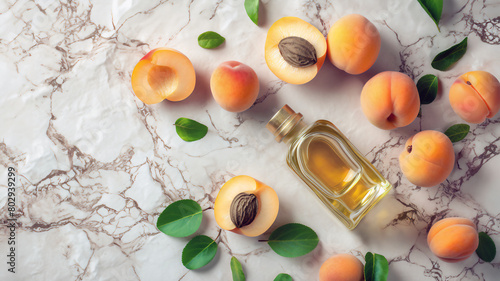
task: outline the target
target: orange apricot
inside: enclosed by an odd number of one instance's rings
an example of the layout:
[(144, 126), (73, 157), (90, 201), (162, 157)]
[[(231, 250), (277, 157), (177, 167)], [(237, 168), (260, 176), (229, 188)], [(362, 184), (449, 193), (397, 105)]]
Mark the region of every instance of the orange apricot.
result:
[(408, 75), (398, 72), (390, 71), (386, 71), (378, 74), (371, 78), (363, 87), (360, 99), (362, 109), (365, 115), (370, 122), (379, 128), (387, 130), (405, 126), (411, 123), (417, 117), (420, 106), (420, 100), (416, 86), (412, 79)]
[(135, 66), (131, 78), (132, 88), (136, 96), (142, 101), (147, 104), (159, 103), (165, 99), (172, 101), (179, 101), (188, 97), (194, 90), (196, 79), (194, 68), (190, 60), (184, 55), (177, 50), (166, 48), (158, 48), (151, 51), (142, 58)]
[(500, 109), (500, 83), (494, 75), (484, 71), (471, 71), (460, 76), (452, 85), (449, 92), (449, 101), (454, 111), (466, 122), (478, 124), (484, 122), (486, 118), (492, 118)]
[(466, 218), (456, 217), (446, 218), (439, 221), (432, 226), (427, 237), (427, 241), (431, 251), (439, 258), (444, 261), (453, 263), (467, 259), (474, 253), (478, 246), (479, 242), (478, 234), (476, 227), (472, 221)]
[(270, 228), (277, 216), (279, 208), (279, 202), (277, 194), (272, 188), (257, 180), (249, 176), (241, 175), (232, 178), (222, 186), (216, 198), (214, 205), (214, 214), (217, 224), (223, 229), (247, 236), (252, 237), (260, 235)]
[(450, 140), (447, 136), (440, 132), (432, 130), (426, 130), (418, 133), (408, 139), (402, 152), (399, 157), (400, 168), (407, 179), (412, 183), (418, 186), (427, 187), (434, 186), (444, 181), (449, 176), (453, 169), (455, 160), (455, 156), (453, 146)]
[(259, 91), (259, 80), (254, 70), (250, 67), (242, 63), (235, 61), (228, 61), (220, 64), (213, 72), (210, 81), (210, 86), (212, 94), (217, 103), (224, 109), (231, 112), (241, 112), (250, 108), (257, 98)]
[(269, 68), (279, 79), (292, 84), (303, 84), (308, 82), (314, 78), (323, 64), (326, 57), (327, 45), (324, 36), (316, 27), (297, 17), (283, 17), (275, 22), (270, 28), (267, 34), (265, 45), (265, 59)]
[(327, 36), (328, 52), (328, 56), (333, 65), (342, 70), (350, 74), (360, 74), (368, 70), (375, 62), (379, 53), (381, 45), (381, 39), (377, 28), (367, 19), (363, 15), (351, 14), (341, 18), (331, 27)]
[(353, 255), (349, 254), (338, 254), (331, 257), (324, 262), (320, 268), (319, 275), (319, 281), (360, 281), (364, 280), (363, 265), (360, 260)]

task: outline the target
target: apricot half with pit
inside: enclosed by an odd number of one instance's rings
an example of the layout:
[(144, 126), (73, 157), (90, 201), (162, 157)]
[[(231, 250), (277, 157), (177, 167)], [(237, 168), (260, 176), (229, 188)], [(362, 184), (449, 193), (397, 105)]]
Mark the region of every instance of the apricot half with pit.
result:
[(484, 122), (486, 118), (491, 118), (496, 115), (500, 108), (500, 82), (490, 73), (483, 71), (470, 71), (460, 76), (452, 85), (449, 92), (449, 101), (454, 111), (466, 122), (478, 124)]
[(232, 178), (222, 186), (216, 198), (214, 205), (214, 214), (217, 224), (223, 229), (231, 231), (251, 237), (260, 235), (269, 229), (274, 222), (277, 216), (279, 208), (279, 201), (276, 193), (272, 188), (257, 180), (249, 176), (241, 175)]
[(159, 103), (165, 99), (172, 101), (180, 101), (186, 99), (194, 90), (196, 79), (194, 67), (189, 59), (183, 54), (176, 50), (168, 48), (158, 48), (151, 51), (142, 58), (136, 65), (133, 70), (131, 80), (134, 93), (140, 100), (147, 104)]
[(314, 78), (323, 64), (326, 56), (327, 48), (326, 40), (324, 36), (316, 27), (297, 17), (285, 17), (276, 21), (270, 28), (267, 34), (265, 45), (265, 59), (269, 68), (277, 77), (286, 82), (293, 84), (303, 84), (308, 82)]

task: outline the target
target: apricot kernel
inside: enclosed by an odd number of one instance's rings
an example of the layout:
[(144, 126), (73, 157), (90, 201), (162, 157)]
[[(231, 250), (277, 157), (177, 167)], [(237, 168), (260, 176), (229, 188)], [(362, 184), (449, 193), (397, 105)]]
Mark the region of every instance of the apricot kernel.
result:
[(279, 42), (278, 47), (281, 54), (286, 62), (295, 67), (305, 67), (310, 66), (316, 64), (317, 60), (317, 56), (316, 51), (313, 45), (308, 41), (300, 37), (294, 36), (290, 36), (285, 38), (284, 38)]
[(235, 225), (238, 228), (251, 224), (254, 220), (257, 214), (258, 208), (258, 201), (257, 197), (253, 194), (249, 194), (244, 192), (241, 192), (234, 198), (231, 204), (230, 209), (230, 216), (231, 220)]

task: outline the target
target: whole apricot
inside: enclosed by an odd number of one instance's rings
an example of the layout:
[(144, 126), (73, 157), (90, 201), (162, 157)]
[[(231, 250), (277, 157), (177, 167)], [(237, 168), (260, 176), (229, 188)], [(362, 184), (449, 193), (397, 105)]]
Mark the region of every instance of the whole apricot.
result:
[(387, 130), (405, 126), (411, 123), (417, 117), (420, 106), (420, 98), (415, 84), (409, 76), (403, 73), (391, 71), (386, 71), (378, 74), (367, 81), (362, 90), (360, 99), (363, 112), (370, 122), (379, 128)]
[(454, 167), (455, 157), (453, 146), (449, 138), (441, 132), (432, 130), (426, 130), (418, 133), (408, 139), (402, 152), (399, 157), (400, 168), (407, 179), (412, 183), (418, 186), (425, 187), (429, 187), (434, 186), (444, 181), (450, 174)]
[(259, 80), (254, 70), (250, 67), (240, 62), (234, 61), (228, 61), (220, 64), (212, 73), (210, 81), (210, 86), (212, 94), (217, 103), (224, 109), (231, 112), (241, 112), (250, 108), (257, 98), (259, 91)]
[(363, 265), (360, 260), (353, 255), (349, 254), (338, 254), (331, 257), (324, 262), (320, 268), (319, 275), (319, 281), (360, 281), (364, 280)]
[(500, 109), (500, 83), (494, 75), (484, 71), (471, 71), (460, 76), (452, 85), (449, 92), (449, 98), (450, 104), (455, 112), (466, 122), (478, 124), (484, 122), (486, 118), (492, 118)]
[(255, 179), (249, 176), (241, 175), (232, 178), (222, 186), (216, 198), (214, 205), (214, 214), (217, 224), (223, 229), (247, 236), (252, 237), (260, 235), (270, 228), (277, 216), (279, 208), (279, 202), (278, 197), (274, 189)]
[(147, 104), (159, 103), (165, 99), (172, 101), (180, 101), (186, 99), (194, 90), (196, 79), (194, 67), (189, 59), (179, 51), (168, 48), (158, 48), (152, 50), (141, 59), (134, 68), (131, 78), (132, 88), (136, 96), (142, 101)]
[(476, 227), (472, 221), (466, 218), (456, 217), (446, 218), (439, 221), (432, 226), (427, 237), (427, 241), (431, 251), (439, 258), (444, 261), (453, 263), (467, 259), (474, 253), (478, 246), (479, 242), (478, 232), (477, 232)]
[(327, 45), (324, 35), (315, 27), (302, 19), (295, 17), (283, 17), (275, 22), (270, 28), (267, 34), (265, 45), (265, 57), (266, 63), (271, 71), (280, 79), (288, 83), (295, 84), (303, 84), (308, 82), (314, 78), (322, 66), (326, 57)]
[(328, 56), (333, 65), (342, 70), (350, 74), (360, 74), (368, 70), (375, 62), (379, 53), (381, 45), (381, 41), (379, 33), (376, 27), (367, 19), (363, 15), (351, 14), (341, 18), (331, 27), (327, 36), (328, 52)]

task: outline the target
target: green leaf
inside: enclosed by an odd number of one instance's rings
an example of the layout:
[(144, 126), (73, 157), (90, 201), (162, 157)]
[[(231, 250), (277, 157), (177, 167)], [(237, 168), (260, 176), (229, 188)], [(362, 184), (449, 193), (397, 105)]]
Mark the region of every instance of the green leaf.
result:
[(467, 37), (459, 43), (440, 53), (434, 58), (431, 64), (433, 68), (443, 71), (447, 70), (455, 63), (466, 53), (467, 47)]
[(480, 232), (479, 235), (479, 244), (477, 249), (476, 250), (477, 255), (484, 261), (489, 262), (493, 261), (496, 255), (496, 247), (493, 241), (489, 235), (484, 232)]
[(199, 35), (198, 39), (198, 43), (200, 47), (207, 49), (212, 49), (217, 47), (221, 45), (225, 40), (226, 39), (217, 33), (212, 31), (208, 31)]
[(157, 222), (157, 228), (164, 233), (170, 236), (179, 237), (185, 237), (190, 235), (197, 231), (200, 226), (202, 219), (202, 209), (198, 203), (189, 199), (177, 201), (169, 205), (160, 215)]
[(439, 25), (438, 25), (442, 14), (443, 4), (443, 0), (418, 0), (418, 1), (422, 7), (435, 23), (437, 27), (439, 32), (440, 32)]
[(188, 243), (183, 250), (182, 255), (182, 262), (185, 267), (189, 269), (197, 269), (202, 267), (206, 265), (215, 257), (218, 247), (216, 242), (209, 237), (204, 235), (200, 235), (195, 237), (190, 241)]
[(278, 254), (285, 257), (296, 257), (304, 255), (312, 251), (317, 245), (319, 241), (317, 234), (310, 228), (304, 225), (296, 223), (291, 223), (282, 226), (272, 232), (269, 238), (268, 243), (273, 250)]
[(279, 275), (278, 274), (274, 280), (275, 281), (293, 281), (292, 277), (289, 274), (281, 273)]
[(457, 142), (465, 138), (469, 132), (470, 126), (467, 124), (455, 124), (447, 129), (444, 134), (450, 138), (451, 142)]
[(374, 254), (369, 251), (365, 256), (365, 264), (364, 271), (365, 281), (385, 281), (387, 280), (389, 268), (388, 267), (388, 262), (384, 256), (378, 254)]
[(177, 134), (185, 141), (189, 142), (198, 140), (202, 138), (206, 135), (208, 131), (208, 127), (196, 121), (186, 118), (178, 118), (175, 123), (176, 129)]
[(431, 74), (426, 74), (428, 75), (425, 75), (419, 79), (416, 85), (419, 93), (420, 99), (421, 104), (428, 104), (432, 103), (435, 99), (437, 95), (438, 87), (438, 80), (436, 76)]
[(236, 257), (232, 257), (230, 263), (230, 265), (232, 273), (233, 281), (244, 281), (246, 280), (241, 264)]
[(258, 25), (259, 4), (259, 0), (245, 0), (244, 4), (246, 12), (250, 19), (257, 25)]

